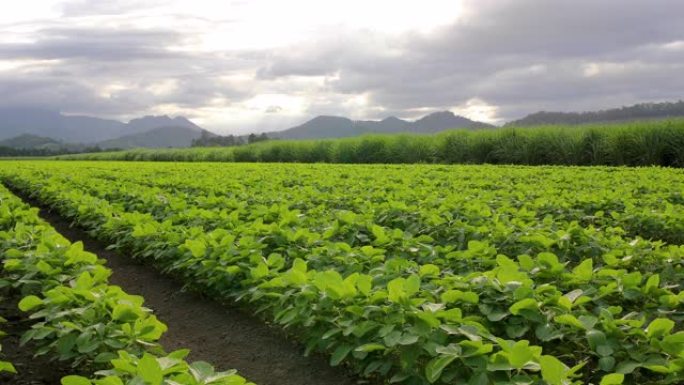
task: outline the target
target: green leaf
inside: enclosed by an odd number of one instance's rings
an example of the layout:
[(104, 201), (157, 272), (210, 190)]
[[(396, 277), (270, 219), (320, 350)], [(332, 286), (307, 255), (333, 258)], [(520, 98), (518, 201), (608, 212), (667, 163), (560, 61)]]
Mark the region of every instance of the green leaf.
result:
[(613, 348), (608, 345), (599, 345), (598, 347), (597, 345), (596, 351), (599, 355), (603, 357), (612, 355), (614, 352)]
[(522, 368), (530, 361), (534, 359), (534, 351), (529, 346), (529, 341), (525, 340), (521, 340), (516, 342), (511, 349), (509, 356), (509, 360), (512, 366), (518, 369)]
[(72, 333), (73, 334), (68, 334), (64, 335), (58, 339), (57, 344), (57, 350), (60, 354), (65, 355), (69, 354), (75, 345), (76, 340), (78, 336)]
[(531, 298), (526, 298), (517, 302), (511, 306), (510, 306), (509, 310), (512, 314), (517, 315), (519, 314), (521, 310), (525, 309), (534, 310), (538, 309), (538, 303), (535, 299)]
[(71, 375), (63, 377), (60, 381), (62, 385), (92, 385), (92, 382), (86, 378), (81, 376)]
[(460, 290), (455, 290), (451, 289), (446, 291), (442, 293), (440, 297), (442, 302), (447, 303), (452, 303), (457, 301), (461, 299), (463, 294), (464, 293)]
[(116, 354), (109, 352), (104, 352), (99, 354), (92, 360), (96, 363), (106, 363), (117, 357)]
[(251, 274), (253, 278), (258, 280), (259, 279), (266, 277), (269, 273), (269, 269), (267, 265), (263, 262), (258, 264), (256, 268), (252, 268), (251, 270)]
[(411, 296), (415, 294), (420, 290), (421, 280), (419, 276), (414, 274), (407, 278), (406, 280), (405, 287), (406, 295), (410, 297)]
[(616, 361), (614, 357), (610, 356), (604, 356), (599, 359), (598, 364), (599, 369), (600, 369), (605, 372), (609, 372), (612, 371), (615, 366)]
[(652, 274), (648, 279), (645, 285), (642, 290), (646, 294), (650, 293), (653, 289), (657, 289), (659, 286), (660, 282), (660, 278), (658, 274)]
[(672, 320), (664, 318), (657, 318), (650, 323), (646, 330), (647, 334), (647, 337), (651, 338), (654, 337), (660, 337), (669, 333), (673, 328), (675, 324)]
[(138, 367), (137, 369), (138, 375), (150, 385), (161, 385), (163, 378), (163, 373), (161, 367), (156, 358), (152, 354), (145, 353), (138, 363)]
[(436, 276), (440, 274), (440, 270), (439, 267), (433, 264), (425, 264), (420, 267), (419, 275), (422, 277), (429, 275), (433, 275)]
[(189, 239), (185, 241), (184, 245), (191, 253), (193, 257), (198, 258), (204, 257), (206, 250), (206, 245), (204, 241), (200, 239)]
[(433, 359), (429, 361), (425, 368), (425, 375), (427, 379), (430, 383), (436, 382), (440, 377), (444, 369), (452, 362), (457, 358), (457, 356), (451, 355), (443, 355)]
[(570, 314), (564, 314), (554, 317), (554, 321), (557, 323), (562, 324), (573, 326), (579, 329), (585, 329), (584, 323), (583, 325), (574, 315)]
[(139, 309), (134, 307), (129, 304), (123, 303), (121, 304), (117, 304), (114, 308), (112, 312), (112, 318), (115, 320), (125, 322), (130, 322), (134, 321), (140, 317), (137, 312)]
[(549, 341), (555, 339), (561, 339), (564, 335), (562, 332), (554, 328), (554, 326), (548, 323), (545, 324), (541, 324), (535, 328), (535, 333), (536, 337), (543, 341)]
[(306, 273), (308, 269), (307, 264), (307, 262), (300, 258), (296, 258), (293, 263), (292, 268), (294, 270), (304, 273)]
[(38, 297), (34, 295), (30, 295), (25, 297), (19, 302), (18, 307), (21, 311), (26, 312), (27, 312), (43, 304), (43, 301)]
[(398, 344), (399, 341), (402, 335), (400, 331), (395, 330), (383, 337), (383, 341), (388, 347), (392, 347)]
[(681, 355), (684, 351), (684, 330), (667, 336), (663, 338), (660, 344), (661, 348), (670, 355), (675, 356)]
[(620, 373), (614, 373), (603, 376), (600, 382), (600, 385), (619, 385), (623, 383), (624, 379), (624, 374)]
[(4, 373), (3, 372), (16, 374), (17, 372), (15, 367), (9, 362), (4, 361), (0, 361), (0, 373)]
[(375, 244), (380, 244), (380, 245), (384, 244), (389, 243), (391, 239), (387, 236), (385, 231), (383, 227), (374, 224), (371, 228), (372, 233), (375, 238)]
[(488, 377), (487, 372), (479, 372), (481, 373), (475, 375), (471, 377), (467, 384), (468, 385), (490, 385), (490, 381)]
[(411, 345), (415, 343), (419, 340), (419, 336), (418, 335), (406, 333), (407, 334), (403, 334), (401, 338), (399, 339), (398, 344), (403, 345)]
[(587, 339), (592, 350), (596, 350), (598, 346), (604, 345), (606, 342), (606, 337), (604, 333), (598, 330), (591, 330), (587, 332)]
[(190, 366), (190, 370), (193, 376), (198, 382), (203, 383), (208, 383), (207, 380), (216, 374), (214, 369), (212, 365), (204, 361), (195, 361)]
[(541, 367), (542, 378), (550, 384), (548, 385), (564, 385), (564, 381), (567, 377), (568, 367), (560, 361), (554, 357), (549, 355), (545, 355), (540, 358), (539, 362)]
[[(435, 349), (436, 352), (442, 355), (448, 355), (452, 356), (457, 357), (461, 356), (462, 352), (462, 346), (458, 344), (453, 344), (453, 343), (446, 346), (440, 346)], [(476, 342), (468, 341), (462, 341), (462, 342), (473, 344), (480, 344), (480, 346), (484, 346), (480, 341)]]
[(336, 366), (341, 362), (343, 361), (345, 357), (349, 354), (353, 348), (353, 346), (349, 345), (339, 345), (335, 350), (331, 356), (330, 363), (331, 366)]
[(356, 286), (361, 293), (365, 295), (367, 295), (371, 292), (372, 286), (372, 277), (368, 275), (362, 274), (360, 274), (356, 282)]
[(355, 351), (360, 352), (369, 352), (386, 349), (386, 346), (385, 346), (381, 344), (373, 343), (369, 343), (360, 346), (355, 349)]
[(402, 298), (406, 298), (406, 293), (404, 289), (405, 284), (406, 280), (400, 277), (401, 278), (396, 278), (391, 281), (387, 284), (388, 294), (388, 299), (392, 302), (400, 302)]
[(591, 280), (593, 272), (593, 263), (592, 259), (586, 259), (574, 268), (572, 271), (573, 278), (582, 282), (587, 282)]
[(623, 362), (617, 365), (617, 366), (615, 370), (617, 373), (628, 374), (632, 373), (635, 370), (640, 367), (641, 367), (641, 364), (637, 362), (631, 361), (626, 361), (628, 362)]
[(461, 299), (465, 302), (469, 303), (476, 304), (479, 302), (479, 295), (476, 293), (472, 291), (466, 291), (465, 293), (464, 291)]

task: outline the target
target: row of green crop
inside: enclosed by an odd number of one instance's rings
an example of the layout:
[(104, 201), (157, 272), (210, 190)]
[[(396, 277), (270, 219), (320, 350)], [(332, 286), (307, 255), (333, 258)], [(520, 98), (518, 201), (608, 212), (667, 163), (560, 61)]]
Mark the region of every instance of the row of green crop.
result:
[[(97, 177), (97, 172), (80, 169), (78, 173), (83, 177), (75, 180), (67, 176), (53, 175), (49, 184), (58, 189), (70, 189), (82, 191), (94, 197), (115, 203), (117, 209), (125, 212), (150, 214), (154, 220), (166, 223), (177, 230), (207, 232), (219, 228), (229, 230), (234, 234), (242, 234), (248, 229), (255, 238), (279, 238), (277, 247), (333, 250), (335, 245), (343, 242), (352, 247), (380, 245), (389, 253), (407, 254), (414, 245), (398, 242), (396, 238), (416, 237), (445, 254), (462, 251), (472, 241), (482, 242), (495, 247), (497, 252), (512, 255), (552, 251), (564, 259), (575, 260), (577, 255), (601, 256), (608, 251), (617, 257), (620, 253), (638, 255), (651, 253), (660, 246), (656, 243), (637, 243), (630, 245), (622, 239), (623, 231), (615, 224), (623, 224), (630, 215), (621, 216), (614, 202), (599, 201), (599, 207), (591, 205), (570, 215), (554, 204), (556, 190), (551, 190), (548, 201), (535, 200), (519, 201), (517, 195), (529, 196), (529, 191), (520, 186), (513, 187), (515, 194), (499, 190), (494, 196), (484, 192), (475, 197), (467, 186), (458, 190), (466, 195), (452, 196), (446, 193), (436, 208), (429, 202), (415, 205), (422, 200), (416, 195), (417, 189), (406, 189), (391, 194), (406, 206), (387, 206), (372, 202), (381, 200), (389, 185), (374, 193), (367, 187), (365, 192), (355, 191), (349, 186), (343, 190), (355, 197), (356, 201), (345, 201), (344, 197), (319, 190), (305, 191), (298, 189), (284, 195), (277, 192), (270, 183), (260, 183), (247, 187), (259, 191), (259, 195), (234, 197), (183, 193), (153, 186), (140, 185), (126, 180), (129, 176), (121, 174), (118, 180)], [(643, 206), (637, 212), (650, 212), (671, 206), (660, 206), (663, 194), (669, 191), (665, 188), (643, 195)], [(386, 243), (373, 241), (380, 232), (388, 232)], [(447, 222), (446, 213), (456, 213), (461, 217)], [(628, 200), (623, 192), (617, 192), (622, 204)], [(308, 208), (301, 206), (303, 201), (317, 202)], [(595, 210), (604, 210), (615, 209), (607, 214), (597, 214)], [(589, 224), (587, 228), (580, 226), (580, 220)], [(294, 204), (297, 208), (286, 206), (283, 202)], [(661, 223), (660, 228), (667, 228), (668, 223)], [(342, 268), (354, 268), (343, 263)], [(144, 180), (150, 182), (150, 177), (145, 175)], [(549, 213), (557, 214), (549, 220)], [(628, 181), (623, 179), (623, 184), (628, 187)], [(538, 213), (541, 204), (545, 209)], [(339, 191), (340, 187), (328, 190)]]
[(678, 167), (684, 166), (684, 120), (669, 120), (581, 126), (557, 126), (526, 128), (507, 128), (474, 131), (460, 130), (434, 135), (368, 135), (356, 138), (294, 141), (277, 140), (245, 146), (224, 148), (154, 149), (139, 149), (127, 151), (60, 156), (59, 159), (105, 160), (207, 161), (249, 162), (356, 163), (444, 163), (554, 165), (618, 165), (641, 166), (654, 165)]
[[(87, 175), (79, 187), (105, 199), (123, 202), (126, 209), (145, 209), (161, 221), (169, 219), (175, 224), (191, 225), (199, 221), (206, 230), (212, 222), (225, 226), (224, 210), (231, 210), (230, 216), (244, 219), (283, 203), (302, 202), (282, 209), (289, 212), (293, 207), (304, 214), (297, 218), (319, 220), (300, 224), (305, 228), (323, 232), (328, 223), (325, 215), (309, 215), (306, 202), (330, 202), (335, 209), (372, 214), (373, 223), (416, 232), (422, 230), (438, 240), (444, 238), (436, 230), (437, 224), (446, 220), (443, 213), (466, 217), (472, 226), (477, 216), (484, 223), (498, 217), (506, 223), (512, 218), (530, 228), (550, 215), (554, 222), (573, 222), (601, 229), (620, 227), (630, 236), (639, 236), (675, 244), (684, 244), (684, 200), (676, 183), (681, 179), (671, 170), (581, 170), (509, 169), (501, 173), (494, 166), (476, 172), (501, 174), (496, 186), (487, 180), (450, 183), (444, 180), (449, 173), (424, 167), (402, 170), (402, 176), (396, 176), (396, 168), (369, 168), (364, 171), (374, 182), (374, 186), (346, 183), (344, 179), (314, 177), (315, 182), (305, 188), (295, 181), (300, 171), (289, 169), (284, 179), (273, 177), (277, 171), (271, 169), (268, 182), (261, 181), (259, 167), (232, 171), (242, 182), (226, 181), (221, 174), (204, 173), (205, 168), (197, 166), (197, 171), (205, 175), (200, 179), (178, 179), (184, 170), (166, 166), (167, 172), (161, 173), (153, 169), (135, 174), (122, 173), (113, 178), (111, 172), (85, 169), (78, 164), (60, 166)], [(422, 178), (439, 183), (441, 198), (433, 201), (422, 199), (426, 185), (418, 184), (409, 189), (393, 189), (399, 182), (409, 185), (418, 172)], [(526, 183), (529, 178), (545, 178), (545, 189)], [(475, 169), (460, 168), (456, 173), (469, 172), (476, 176)], [(268, 191), (288, 186), (297, 188), (272, 193)], [(304, 171), (307, 175), (321, 172), (315, 167)], [(619, 190), (612, 188), (618, 177), (622, 186)], [(509, 222), (511, 232), (521, 225)], [(573, 173), (582, 173), (582, 180), (576, 180)], [(64, 176), (66, 183), (79, 183)], [(160, 185), (154, 184), (159, 178), (165, 181)], [(391, 191), (391, 200), (387, 201), (387, 191)], [(145, 169), (144, 163), (135, 166)], [(253, 194), (255, 188), (262, 193)]]
[[(503, 226), (487, 227), (486, 220), (493, 217), (481, 207), (467, 213), (471, 219), (482, 210), (483, 223), (471, 227), (495, 240), (497, 231), (505, 234), (492, 243), (470, 241), (465, 250), (436, 244), (431, 237), (372, 223), (372, 217), (324, 207), (336, 202), (302, 202), (302, 196), (288, 195), (289, 207), (252, 205), (244, 215), (231, 216), (231, 202), (215, 200), (215, 211), (224, 212), (224, 226), (214, 222), (212, 232), (201, 226), (209, 210), (198, 212), (152, 187), (144, 201), (108, 194), (108, 186), (93, 181), (85, 168), (69, 180), (52, 176), (60, 167), (48, 172), (24, 166), (25, 170), (5, 172), (9, 181), (55, 207), (116, 246), (158, 264), (211, 294), (248, 300), (283, 325), (299, 331), (311, 348), (330, 352), (334, 365), (346, 358), (367, 375), (379, 375), (408, 383), (468, 381), (473, 383), (543, 381), (552, 384), (569, 383), (574, 375), (582, 382), (620, 383), (625, 375), (628, 382), (651, 383), (676, 383), (682, 379), (684, 334), (681, 330), (683, 296), (677, 283), (682, 281), (682, 251), (677, 245), (664, 248), (639, 239), (621, 239), (618, 234), (549, 221), (539, 224), (548, 240), (572, 245), (572, 251), (559, 258), (545, 250), (553, 246), (527, 234), (512, 234)], [(530, 252), (511, 259), (500, 254), (511, 235), (522, 235), (518, 241)], [(194, 226), (178, 225), (164, 215), (186, 208), (189, 221), (196, 215)], [(113, 177), (140, 173), (138, 169), (115, 166), (111, 170)], [(317, 234), (315, 215), (332, 225), (325, 234)], [(250, 185), (251, 193), (272, 196), (284, 191), (263, 189)], [(208, 170), (188, 166), (185, 177), (200, 175)], [(457, 234), (466, 221), (442, 229)], [(303, 182), (320, 183), (324, 176), (312, 174)], [(145, 207), (156, 199), (161, 203), (147, 212)], [(264, 167), (257, 179), (269, 180)], [(298, 222), (298, 217), (310, 213), (313, 218)], [(168, 180), (160, 175), (158, 182), (165, 185)], [(189, 197), (188, 201), (197, 202), (201, 196)], [(308, 203), (309, 209), (292, 210)], [(141, 175), (154, 184), (154, 177)], [(433, 185), (422, 192), (429, 195)]]
[[(22, 344), (32, 340), (36, 355), (48, 354), (55, 359), (70, 363), (73, 370), (82, 373), (95, 373), (92, 379), (76, 375), (66, 376), (61, 381), (63, 385), (131, 385), (136, 384), (233, 385), (246, 384), (245, 380), (233, 371), (218, 373), (208, 364), (203, 362), (189, 363), (183, 359), (189, 352), (183, 349), (167, 355), (157, 342), (167, 328), (143, 304), (143, 298), (125, 293), (121, 288), (107, 284), (110, 272), (96, 256), (83, 250), (81, 242), (72, 244), (39, 218), (36, 209), (27, 206), (4, 188), (0, 186), (0, 248), (3, 281), (14, 291), (24, 296), (19, 303), (19, 309), (30, 314), (33, 325), (21, 338)], [(0, 368), (15, 372), (14, 368), (5, 363)]]

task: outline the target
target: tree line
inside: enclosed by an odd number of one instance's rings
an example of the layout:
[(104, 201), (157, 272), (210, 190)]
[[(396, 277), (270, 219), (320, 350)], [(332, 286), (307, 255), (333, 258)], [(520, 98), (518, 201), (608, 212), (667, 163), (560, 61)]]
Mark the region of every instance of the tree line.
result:
[(224, 136), (211, 134), (206, 131), (203, 131), (200, 137), (192, 140), (191, 147), (227, 147), (238, 146), (260, 142), (262, 142), (270, 139), (265, 132), (259, 135), (252, 133), (246, 137), (233, 135)]

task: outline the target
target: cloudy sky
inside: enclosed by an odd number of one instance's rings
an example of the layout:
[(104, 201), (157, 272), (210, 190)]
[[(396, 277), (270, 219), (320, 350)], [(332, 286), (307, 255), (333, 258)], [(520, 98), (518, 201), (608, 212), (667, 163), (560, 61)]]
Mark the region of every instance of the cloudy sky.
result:
[(0, 6), (0, 106), (32, 106), (122, 120), (148, 114), (183, 115), (216, 132), (239, 133), (286, 128), (320, 114), (342, 115), (357, 119), (377, 119), (392, 115), (414, 119), (432, 111), (448, 109), (471, 118), (499, 124), (538, 110), (592, 110), (642, 102), (684, 99), (684, 1), (678, 0), (406, 0), (138, 0), (23, 0)]

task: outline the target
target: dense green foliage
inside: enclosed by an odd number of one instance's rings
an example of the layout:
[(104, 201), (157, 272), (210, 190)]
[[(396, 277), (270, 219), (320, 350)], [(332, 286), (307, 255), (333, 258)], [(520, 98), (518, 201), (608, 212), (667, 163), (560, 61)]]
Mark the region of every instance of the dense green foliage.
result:
[(17, 148), (0, 146), (0, 157), (43, 157), (68, 154), (76, 154), (85, 153), (89, 154), (102, 152), (103, 150), (97, 146), (93, 147), (84, 147), (79, 149), (69, 148)]
[(460, 166), (382, 166), (308, 165), (7, 162), (0, 171), (4, 182), (31, 194), (118, 249), (155, 264), (195, 288), (213, 296), (247, 302), (267, 318), (294, 332), (310, 349), (327, 352), (333, 365), (345, 362), (363, 375), (409, 384), (621, 384), (677, 384), (684, 381), (684, 294), (681, 290), (684, 274), (682, 174), (676, 170), (656, 169)]
[(198, 138), (192, 140), (191, 147), (225, 147), (238, 146), (270, 140), (265, 132), (259, 135), (253, 133), (246, 136), (237, 136), (233, 135), (223, 136), (210, 133), (206, 131), (202, 131), (201, 136)]
[[(210, 365), (201, 362), (189, 364), (183, 359), (188, 352), (183, 350), (167, 355), (157, 342), (167, 328), (144, 306), (142, 297), (127, 294), (119, 287), (107, 284), (111, 273), (95, 255), (84, 251), (81, 242), (72, 244), (39, 218), (36, 209), (27, 206), (4, 188), (0, 186), (0, 249), (3, 284), (23, 294), (23, 298), (19, 303), (20, 311), (29, 312), (33, 325), (22, 337), (22, 344), (32, 340), (37, 348), (35, 355), (49, 354), (54, 358), (68, 363), (82, 372), (100, 369), (106, 369), (96, 374), (92, 383), (99, 385), (129, 385), (140, 384), (155, 385), (188, 384), (241, 385), (247, 382), (233, 372), (214, 373)], [(80, 376), (67, 376), (61, 382), (65, 385), (89, 385), (92, 381)], [(0, 362), (0, 371), (13, 369), (6, 363)]]
[(433, 135), (372, 135), (343, 139), (288, 141), (271, 141), (238, 147), (220, 148), (158, 149), (140, 149), (120, 152), (64, 156), (60, 159), (115, 160), (191, 161), (338, 163), (443, 163), (551, 165), (617, 165), (640, 166), (656, 165), (678, 167), (684, 167), (684, 120), (672, 120), (606, 125), (524, 128), (508, 128), (474, 131), (462, 130)]

